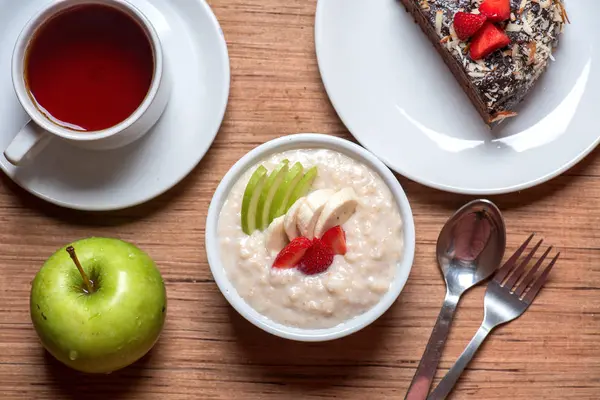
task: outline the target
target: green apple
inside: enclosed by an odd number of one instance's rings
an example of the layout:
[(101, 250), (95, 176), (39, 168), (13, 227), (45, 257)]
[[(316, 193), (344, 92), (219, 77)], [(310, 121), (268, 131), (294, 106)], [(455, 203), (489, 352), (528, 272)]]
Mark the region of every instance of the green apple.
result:
[(280, 186), (276, 193), (271, 206), (269, 217), (271, 221), (282, 215), (287, 211), (286, 207), (293, 191), (298, 183), (302, 178), (304, 169), (301, 163), (297, 162), (289, 169), (283, 182)]
[(287, 212), (296, 201), (302, 197), (306, 196), (310, 189), (313, 183), (317, 176), (317, 167), (311, 167), (306, 173), (298, 183), (294, 189), (286, 206), (285, 212)]
[(241, 223), (243, 232), (249, 235), (256, 229), (256, 219), (259, 199), (266, 181), (268, 171), (264, 166), (260, 165), (252, 175), (245, 189), (242, 201), (241, 218)]
[(57, 251), (44, 264), (33, 281), (30, 299), (30, 310), (32, 322), (43, 345), (53, 356), (63, 363), (79, 371), (91, 373), (107, 373), (126, 367), (142, 357), (153, 347), (161, 332), (165, 320), (167, 299), (163, 280), (154, 262), (148, 255), (132, 244), (117, 239), (101, 238), (90, 238), (75, 242)]
[(289, 161), (284, 159), (270, 174), (265, 184), (260, 197), (258, 205), (257, 220), (257, 225), (258, 229), (263, 230), (267, 228), (272, 221), (270, 218), (269, 214), (272, 202), (276, 193), (283, 181), (289, 169), (288, 165)]

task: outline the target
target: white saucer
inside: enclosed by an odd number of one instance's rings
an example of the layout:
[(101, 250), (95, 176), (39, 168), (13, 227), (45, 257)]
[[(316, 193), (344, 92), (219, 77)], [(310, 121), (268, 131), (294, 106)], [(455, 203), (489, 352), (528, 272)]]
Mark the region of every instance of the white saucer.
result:
[(600, 99), (600, 48), (595, 38), (600, 37), (600, 25), (596, 22), (600, 11), (600, 0), (567, 1), (566, 5), (572, 24), (566, 26), (559, 47), (554, 55), (556, 59), (519, 109), (519, 117), (506, 121), (492, 132), (483, 122), (449, 70), (424, 34), (398, 0), (318, 0), (315, 33), (319, 67), (328, 94), (338, 114), (355, 138), (397, 172), (423, 184), (443, 190), (471, 194), (493, 194), (511, 192), (539, 184), (565, 171), (594, 149), (600, 141), (598, 118)]
[[(0, 155), (0, 166), (4, 172), (22, 187), (37, 196), (55, 204), (75, 209), (100, 211), (126, 208), (149, 200), (165, 192), (185, 177), (199, 162), (212, 144), (223, 118), (229, 94), (230, 72), (226, 43), (218, 22), (208, 5), (202, 0), (129, 0), (145, 14), (154, 25), (162, 42), (169, 75), (173, 83), (172, 96), (165, 112), (155, 127), (140, 140), (127, 147), (111, 151), (98, 152), (79, 149), (56, 139), (29, 165), (15, 169), (4, 157)], [(17, 100), (11, 82), (10, 61), (15, 41), (22, 27), (40, 6), (52, 0), (0, 0), (0, 103), (0, 149), (4, 149), (28, 119)]]

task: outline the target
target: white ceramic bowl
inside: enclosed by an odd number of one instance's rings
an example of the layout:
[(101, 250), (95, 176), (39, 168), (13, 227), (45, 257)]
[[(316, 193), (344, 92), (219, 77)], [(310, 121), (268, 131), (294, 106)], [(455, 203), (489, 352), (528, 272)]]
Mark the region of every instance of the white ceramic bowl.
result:
[[(219, 288), (227, 300), (244, 318), (265, 331), (283, 338), (300, 341), (324, 341), (340, 338), (356, 332), (369, 325), (383, 314), (395, 301), (401, 292), (408, 278), (413, 262), (415, 247), (415, 232), (413, 216), (407, 197), (397, 179), (385, 165), (367, 150), (346, 140), (322, 134), (296, 134), (272, 140), (254, 149), (244, 156), (229, 170), (220, 183), (211, 202), (208, 213), (206, 228), (206, 250), (212, 274)], [(221, 210), (233, 186), (247, 170), (270, 155), (296, 149), (314, 149), (323, 148), (340, 152), (362, 163), (378, 173), (389, 188), (397, 203), (403, 222), (404, 251), (401, 259), (398, 263), (395, 277), (389, 290), (373, 308), (363, 314), (332, 328), (322, 329), (305, 329), (286, 326), (273, 321), (257, 312), (241, 298), (229, 280), (222, 264), (218, 236), (218, 222)]]

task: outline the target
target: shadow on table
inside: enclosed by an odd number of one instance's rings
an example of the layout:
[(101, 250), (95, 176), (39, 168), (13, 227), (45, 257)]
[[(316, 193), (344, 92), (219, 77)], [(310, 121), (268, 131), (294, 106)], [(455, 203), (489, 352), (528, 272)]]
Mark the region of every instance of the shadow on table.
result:
[[(407, 369), (411, 375), (416, 366), (390, 356), (391, 349), (401, 346), (406, 333), (406, 328), (400, 321), (405, 320), (407, 307), (403, 307), (403, 294), (381, 318), (362, 330), (344, 338), (326, 342), (315, 343), (286, 340), (267, 333), (253, 326), (230, 307), (229, 316), (236, 343), (236, 350), (248, 368), (249, 378), (259, 382), (276, 385), (278, 393), (285, 392), (285, 398), (298, 398), (312, 394), (322, 395), (332, 388), (351, 390), (366, 383), (373, 367), (398, 370)], [(401, 379), (404, 373), (393, 372), (393, 380)]]
[(522, 208), (551, 197), (567, 187), (591, 176), (589, 171), (594, 163), (600, 156), (600, 148), (598, 148), (580, 162), (564, 173), (538, 186), (508, 194), (488, 196), (482, 195), (478, 196), (450, 193), (426, 187), (401, 176), (397, 176), (411, 202), (415, 206), (417, 213), (423, 204), (437, 212), (444, 212), (449, 216), (464, 204), (476, 198), (486, 198), (496, 203), (501, 210), (508, 210)]
[(44, 350), (44, 356), (46, 380), (50, 382), (54, 387), (55, 392), (60, 393), (60, 398), (71, 399), (104, 399), (117, 400), (127, 397), (130, 393), (135, 391), (139, 383), (145, 379), (151, 379), (145, 373), (145, 366), (149, 363), (152, 356), (152, 351), (134, 364), (128, 367), (110, 374), (87, 374), (76, 371), (64, 365)]
[(208, 171), (210, 165), (214, 163), (214, 152), (209, 151), (195, 168), (179, 183), (163, 194), (149, 201), (139, 205), (121, 210), (105, 212), (90, 212), (74, 210), (54, 205), (31, 194), (12, 181), (7, 175), (0, 171), (0, 184), (13, 193), (22, 207), (36, 210), (48, 217), (61, 220), (75, 225), (92, 226), (118, 226), (149, 217), (161, 211), (195, 185), (205, 179), (205, 173), (197, 171)]

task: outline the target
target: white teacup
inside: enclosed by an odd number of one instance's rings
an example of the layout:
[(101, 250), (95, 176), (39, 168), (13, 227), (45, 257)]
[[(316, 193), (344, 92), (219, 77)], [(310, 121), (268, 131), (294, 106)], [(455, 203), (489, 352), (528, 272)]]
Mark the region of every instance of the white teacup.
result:
[[(15, 91), (19, 101), (31, 119), (17, 135), (4, 152), (5, 158), (15, 166), (21, 165), (27, 160), (32, 158), (44, 148), (52, 138), (57, 137), (82, 147), (98, 150), (107, 150), (124, 146), (142, 137), (159, 119), (167, 105), (171, 89), (169, 80), (166, 74), (162, 48), (158, 35), (151, 23), (140, 10), (124, 0), (61, 0), (49, 4), (30, 19), (17, 39), (12, 58), (12, 78)], [(128, 15), (141, 26), (147, 35), (153, 51), (154, 69), (149, 91), (139, 107), (125, 120), (107, 129), (88, 132), (80, 132), (68, 129), (52, 121), (40, 111), (31, 96), (25, 82), (25, 64), (27, 49), (37, 29), (53, 16), (74, 6), (80, 6), (87, 4), (97, 4), (113, 7)]]

